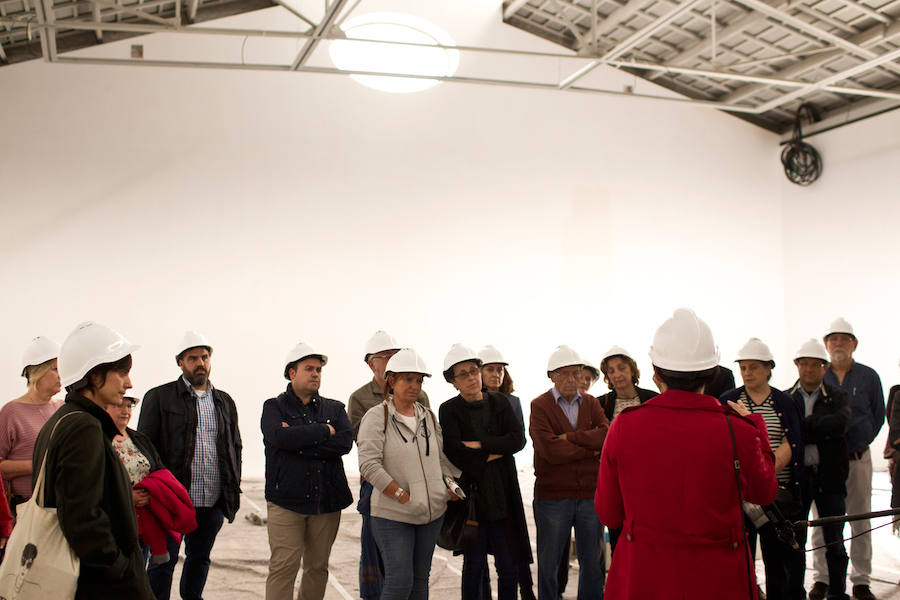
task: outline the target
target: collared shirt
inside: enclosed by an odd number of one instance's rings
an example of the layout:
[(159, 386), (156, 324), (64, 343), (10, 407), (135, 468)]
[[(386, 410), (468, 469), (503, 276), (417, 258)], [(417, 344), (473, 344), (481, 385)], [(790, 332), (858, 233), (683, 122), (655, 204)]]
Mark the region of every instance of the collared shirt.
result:
[(558, 406), (560, 407), (573, 428), (575, 428), (577, 423), (579, 410), (582, 400), (581, 396), (577, 391), (574, 399), (570, 402), (562, 396), (555, 386), (551, 390), (551, 391)]
[[(814, 406), (821, 394), (822, 386), (821, 384), (811, 393), (807, 393), (805, 389), (799, 385), (797, 387), (804, 401), (805, 412), (803, 416), (808, 417), (812, 414)], [(819, 459), (818, 446), (815, 444), (807, 444), (805, 447), (805, 466), (813, 466), (819, 464)]]
[(197, 408), (197, 421), (194, 452), (191, 464), (191, 475), (189, 495), (195, 507), (211, 507), (215, 505), (221, 494), (221, 479), (219, 469), (216, 443), (218, 435), (217, 419), (213, 395), (213, 386), (209, 381), (206, 390), (198, 392), (188, 380), (183, 376), (183, 380), (188, 390), (195, 399)]
[(851, 453), (863, 451), (871, 444), (885, 421), (885, 407), (883, 389), (879, 376), (873, 369), (854, 360), (842, 383), (838, 382), (837, 377), (830, 367), (825, 373), (824, 382), (847, 392), (851, 411), (847, 437), (848, 449)]

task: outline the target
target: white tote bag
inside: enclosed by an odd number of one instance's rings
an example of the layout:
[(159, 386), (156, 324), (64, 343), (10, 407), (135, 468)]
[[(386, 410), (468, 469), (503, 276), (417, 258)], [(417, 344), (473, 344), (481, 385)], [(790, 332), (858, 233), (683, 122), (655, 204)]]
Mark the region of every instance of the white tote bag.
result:
[[(17, 522), (7, 543), (5, 556), (0, 568), (0, 600), (66, 600), (74, 598), (79, 574), (79, 560), (70, 547), (60, 527), (56, 508), (43, 508), (46, 458), (45, 452), (32, 497), (17, 507)], [(58, 420), (51, 432), (50, 440), (60, 420), (74, 413), (69, 413)]]

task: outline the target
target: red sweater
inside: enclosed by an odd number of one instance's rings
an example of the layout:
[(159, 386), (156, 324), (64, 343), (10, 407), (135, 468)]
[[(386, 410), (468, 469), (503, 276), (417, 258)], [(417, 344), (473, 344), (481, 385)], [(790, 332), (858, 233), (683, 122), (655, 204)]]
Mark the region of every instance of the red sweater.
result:
[[(533, 442), (534, 454), (535, 482), (534, 499), (589, 499), (594, 497), (599, 463), (599, 456), (610, 424), (598, 400), (587, 394), (583, 395), (574, 429), (553, 396), (552, 391), (548, 391), (532, 401), (529, 432)], [(566, 434), (566, 439), (559, 438), (560, 434)]]
[(196, 513), (187, 491), (181, 483), (177, 481), (171, 472), (165, 468), (151, 473), (135, 485), (136, 488), (146, 489), (150, 496), (150, 503), (145, 507), (137, 508), (138, 532), (140, 539), (149, 545), (154, 557), (167, 554), (166, 539), (167, 534), (180, 541), (180, 534), (190, 533), (197, 528)]
[[(13, 526), (13, 520), (9, 506), (5, 500), (0, 500), (0, 538), (9, 538), (11, 534)], [(0, 481), (0, 496), (5, 497), (5, 492), (2, 481)]]

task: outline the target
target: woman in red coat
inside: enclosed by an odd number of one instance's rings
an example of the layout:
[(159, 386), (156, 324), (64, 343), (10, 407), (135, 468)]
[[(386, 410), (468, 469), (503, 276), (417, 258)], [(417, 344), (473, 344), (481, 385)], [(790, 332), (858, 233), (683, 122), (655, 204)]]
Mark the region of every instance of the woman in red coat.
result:
[[(775, 497), (774, 455), (769, 446), (763, 421), (737, 402), (730, 409), (721, 406), (715, 398), (701, 394), (704, 385), (714, 377), (719, 355), (708, 326), (690, 310), (680, 308), (656, 333), (650, 353), (657, 383), (663, 393), (639, 406), (623, 411), (614, 421), (607, 436), (601, 458), (595, 504), (599, 518), (607, 527), (623, 528), (607, 580), (605, 600), (636, 600), (756, 598), (756, 585), (743, 527), (741, 500), (768, 505)], [(735, 448), (740, 467), (740, 498), (735, 466)]]

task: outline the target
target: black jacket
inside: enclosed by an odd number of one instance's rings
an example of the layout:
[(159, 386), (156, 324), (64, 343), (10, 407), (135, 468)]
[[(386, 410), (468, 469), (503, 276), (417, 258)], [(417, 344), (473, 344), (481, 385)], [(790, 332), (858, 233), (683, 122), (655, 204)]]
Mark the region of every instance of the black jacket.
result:
[[(32, 478), (35, 483), (46, 451), (44, 507), (56, 507), (61, 529), (72, 549), (80, 560), (80, 571), (76, 599), (103, 599), (153, 600), (138, 539), (136, 515), (132, 497), (132, 485), (111, 442), (118, 431), (110, 416), (101, 408), (75, 391), (67, 395), (65, 403), (42, 428), (35, 443)], [(51, 437), (51, 431), (58, 420), (71, 413), (75, 413), (61, 421)]]
[[(137, 430), (146, 435), (159, 453), (163, 463), (186, 489), (190, 490), (191, 468), (196, 439), (197, 413), (197, 403), (180, 376), (177, 380), (149, 390), (144, 396)], [(238, 425), (238, 415), (234, 401), (228, 394), (214, 387), (213, 396), (218, 426), (217, 455), (222, 487), (221, 507), (226, 518), (232, 522), (239, 507), (242, 454), (242, 443)]]
[[(314, 395), (309, 404), (304, 405), (288, 383), (286, 391), (264, 403), (261, 418), (261, 426), (266, 457), (265, 498), (283, 508), (303, 514), (319, 514), (339, 511), (351, 504), (352, 498), (343, 466), (342, 456), (350, 452), (353, 441), (353, 430), (342, 402)], [(329, 435), (328, 423), (335, 429), (335, 435)]]
[[(612, 423), (617, 395), (616, 391), (613, 390), (608, 393), (597, 398), (606, 415), (607, 419)], [(658, 395), (658, 393), (651, 390), (642, 388), (635, 386), (641, 404)]]
[[(459, 395), (441, 404), (439, 410), (439, 419), (443, 433), (444, 453), (451, 462), (462, 471), (461, 482), (464, 489), (468, 489), (473, 481), (481, 477), (490, 454), (500, 454), (504, 456), (497, 460), (502, 466), (508, 516), (505, 520), (507, 537), (519, 565), (531, 563), (533, 559), (525, 519), (525, 514), (513, 454), (525, 446), (524, 426), (515, 415), (506, 396), (500, 393), (484, 391), (487, 414), (486, 430), (488, 435), (479, 440), (471, 421), (470, 411), (466, 408), (464, 399)], [(467, 448), (461, 442), (480, 440), (482, 449)]]
[[(848, 393), (838, 388), (822, 382), (819, 396), (814, 404), (812, 414), (804, 418), (804, 442), (808, 444), (816, 444), (819, 453), (818, 484), (821, 492), (830, 493), (841, 493), (845, 491), (845, 484), (849, 471), (849, 462), (847, 436), (850, 413)], [(798, 382), (787, 391), (796, 402), (802, 416), (806, 414), (805, 403)]]

